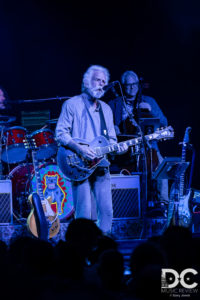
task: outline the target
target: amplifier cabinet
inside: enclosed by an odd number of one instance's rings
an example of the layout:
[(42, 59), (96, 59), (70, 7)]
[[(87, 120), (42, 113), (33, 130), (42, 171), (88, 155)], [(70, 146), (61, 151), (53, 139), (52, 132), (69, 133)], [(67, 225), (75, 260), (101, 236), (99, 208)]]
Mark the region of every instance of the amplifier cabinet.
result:
[(141, 216), (140, 197), (140, 176), (138, 175), (111, 175), (111, 187), (112, 191), (113, 211), (113, 219), (130, 218), (140, 218)]
[(9, 224), (13, 222), (13, 218), (12, 201), (12, 184), (11, 180), (0, 180), (0, 224)]

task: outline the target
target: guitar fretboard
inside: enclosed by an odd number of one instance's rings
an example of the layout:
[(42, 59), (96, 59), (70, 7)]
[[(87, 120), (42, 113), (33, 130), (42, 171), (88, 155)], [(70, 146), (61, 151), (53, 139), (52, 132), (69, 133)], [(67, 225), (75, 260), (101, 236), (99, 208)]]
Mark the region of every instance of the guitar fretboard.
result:
[[(182, 162), (185, 162), (186, 160), (186, 151), (187, 145), (189, 142), (189, 132), (191, 131), (191, 127), (187, 127), (185, 131), (185, 133), (182, 146)], [(183, 197), (184, 193), (185, 177), (185, 173), (184, 173), (180, 176), (179, 189), (179, 196), (182, 197)]]
[(141, 140), (141, 138), (137, 138), (130, 140), (118, 143), (119, 144), (111, 144), (107, 146), (101, 147), (99, 147), (95, 148), (95, 153), (99, 156), (101, 157), (102, 156), (106, 154), (114, 152), (118, 150), (120, 146), (122, 146), (127, 145), (128, 147), (131, 146), (138, 144)]
[[(180, 181), (179, 194), (181, 198), (184, 194), (184, 188), (185, 174), (183, 173), (180, 177)], [(182, 153), (182, 162), (185, 162), (186, 161), (185, 157), (186, 159), (186, 146), (183, 142)]]
[[(121, 145), (122, 147), (125, 145), (129, 147), (130, 146), (132, 146), (137, 145), (141, 143), (143, 138), (142, 137), (139, 137), (132, 139), (116, 144), (112, 144), (102, 147), (98, 147), (94, 149), (95, 152), (98, 157), (102, 157), (104, 155), (109, 153), (116, 152), (119, 148)], [(161, 130), (148, 135), (146, 135), (144, 136), (144, 140), (150, 141), (152, 140), (156, 140), (170, 138), (174, 136), (173, 133), (172, 128), (170, 127), (168, 127), (168, 129)]]

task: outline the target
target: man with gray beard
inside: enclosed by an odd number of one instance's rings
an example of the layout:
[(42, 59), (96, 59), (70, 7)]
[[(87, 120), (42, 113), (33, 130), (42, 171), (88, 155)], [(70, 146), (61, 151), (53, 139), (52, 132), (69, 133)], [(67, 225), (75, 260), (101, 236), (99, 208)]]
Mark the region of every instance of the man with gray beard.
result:
[[(93, 141), (95, 137), (103, 135), (108, 139), (110, 144), (116, 143), (117, 141), (113, 120), (113, 116), (111, 108), (104, 102), (99, 99), (104, 95), (104, 87), (109, 83), (109, 73), (107, 69), (98, 65), (92, 65), (85, 73), (83, 77), (82, 88), (82, 94), (71, 98), (63, 103), (62, 111), (58, 120), (56, 128), (56, 136), (57, 140), (61, 145), (65, 146), (74, 152), (79, 156), (89, 161), (95, 159), (95, 153), (92, 148), (87, 145), (80, 144), (73, 140), (73, 138), (78, 138), (83, 139), (89, 142)], [(72, 184), (73, 197), (75, 212), (75, 218), (82, 218), (93, 219), (92, 214), (92, 201), (94, 200), (96, 208), (97, 224), (104, 233), (110, 233), (111, 229), (113, 213), (112, 204), (111, 184), (109, 168), (109, 163), (107, 160), (104, 165), (98, 166), (94, 172), (87, 179), (80, 181), (73, 181)], [(127, 149), (119, 149), (118, 152), (122, 151)]]

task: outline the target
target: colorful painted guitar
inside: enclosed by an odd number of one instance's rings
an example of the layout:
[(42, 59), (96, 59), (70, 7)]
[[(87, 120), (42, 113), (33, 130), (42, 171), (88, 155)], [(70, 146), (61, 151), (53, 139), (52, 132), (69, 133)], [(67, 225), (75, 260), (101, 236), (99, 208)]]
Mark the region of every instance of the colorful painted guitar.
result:
[[(66, 147), (60, 145), (57, 156), (57, 162), (60, 169), (63, 173), (69, 180), (76, 181), (81, 181), (87, 179), (95, 170), (98, 166), (105, 165), (105, 161), (107, 161), (105, 157), (106, 154), (116, 152), (120, 146), (127, 145), (128, 147), (140, 144), (142, 141), (142, 137), (138, 137), (133, 139), (114, 144), (109, 144), (108, 140), (103, 136), (98, 136), (91, 142), (87, 142), (86, 140), (76, 139), (72, 139), (76, 142), (83, 145), (87, 145), (92, 148), (96, 155), (95, 159), (91, 161), (85, 160)], [(167, 128), (161, 129), (156, 130), (154, 133), (144, 136), (144, 139), (148, 141), (157, 140), (168, 139), (174, 137), (174, 132), (172, 127), (168, 126)]]

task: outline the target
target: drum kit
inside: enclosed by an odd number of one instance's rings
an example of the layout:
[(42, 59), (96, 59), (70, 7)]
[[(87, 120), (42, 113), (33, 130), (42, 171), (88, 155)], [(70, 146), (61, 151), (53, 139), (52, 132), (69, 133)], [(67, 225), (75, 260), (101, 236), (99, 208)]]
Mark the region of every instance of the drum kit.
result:
[[(56, 161), (56, 157), (58, 146), (53, 131), (47, 127), (30, 133), (25, 127), (17, 126), (9, 127), (11, 122), (15, 121), (16, 117), (4, 116), (0, 116), (0, 130), (1, 134), (0, 139), (0, 179), (10, 179), (12, 182), (13, 215), (17, 222), (23, 222), (29, 215), (31, 208), (28, 203), (28, 197), (32, 192), (36, 192), (37, 190), (34, 167), (32, 162), (30, 150), (25, 147), (25, 142), (27, 135), (34, 141), (37, 148), (37, 157), (40, 167), (40, 174), (44, 195), (52, 197), (52, 208), (58, 215), (61, 221), (64, 221), (72, 216), (74, 211), (73, 206), (73, 202), (71, 184), (64, 176), (57, 165)], [(3, 176), (2, 165), (7, 171)], [(51, 120), (53, 121), (48, 123), (56, 123), (57, 120)]]

